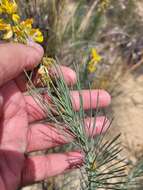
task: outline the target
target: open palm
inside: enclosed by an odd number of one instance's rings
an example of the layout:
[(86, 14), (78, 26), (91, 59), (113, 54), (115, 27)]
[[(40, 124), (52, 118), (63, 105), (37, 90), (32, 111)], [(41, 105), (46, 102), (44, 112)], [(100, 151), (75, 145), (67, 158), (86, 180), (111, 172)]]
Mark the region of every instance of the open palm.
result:
[[(34, 151), (43, 150), (66, 143), (67, 143), (67, 140), (54, 130), (50, 124), (42, 124), (37, 122), (44, 117), (44, 114), (35, 102), (32, 97), (24, 95), (25, 85), (25, 80), (22, 73), (23, 69), (30, 70), (38, 64), (43, 54), (43, 51), (41, 47), (35, 44), (35, 46), (31, 47), (18, 44), (1, 44), (0, 47), (0, 114), (0, 190), (15, 190), (22, 186), (42, 180), (50, 176), (56, 175), (65, 171), (78, 163), (82, 161), (82, 155), (78, 152), (72, 152), (57, 154), (53, 154), (37, 156), (29, 156), (27, 153)], [(60, 67), (64, 75), (66, 82), (72, 84), (76, 82), (76, 77), (74, 72), (70, 69), (66, 67)], [(110, 102), (110, 97), (106, 91), (99, 91), (99, 106), (107, 106)], [(85, 98), (84, 107), (87, 110), (90, 106), (90, 100), (89, 90), (82, 91), (83, 102)], [(74, 103), (75, 108), (78, 109), (79, 101), (78, 92), (71, 92), (72, 99)], [(97, 91), (93, 90), (91, 93), (92, 105), (94, 108), (96, 107)], [(97, 120), (97, 125), (100, 130), (104, 121), (104, 117), (99, 117)], [(74, 163), (69, 163), (67, 160), (75, 156)], [(52, 138), (52, 140), (49, 139), (45, 140), (44, 134), (48, 134), (46, 138)], [(57, 143), (57, 139), (63, 139), (61, 142)]]

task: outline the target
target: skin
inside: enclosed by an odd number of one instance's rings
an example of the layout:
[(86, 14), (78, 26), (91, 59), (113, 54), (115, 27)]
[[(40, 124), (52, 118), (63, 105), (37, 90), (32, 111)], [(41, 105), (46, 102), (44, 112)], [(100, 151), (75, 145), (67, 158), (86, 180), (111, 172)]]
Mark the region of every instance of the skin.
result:
[[(57, 154), (52, 154), (37, 156), (28, 156), (27, 153), (35, 151), (42, 150), (61, 145), (73, 139), (71, 137), (67, 139), (58, 133), (57, 129), (53, 129), (53, 126), (49, 124), (40, 124), (38, 120), (44, 118), (44, 113), (31, 97), (25, 95), (26, 85), (25, 86), (26, 81), (23, 74), (23, 69), (30, 70), (37, 66), (43, 55), (43, 49), (38, 45), (33, 43), (28, 46), (17, 44), (7, 43), (9, 44), (0, 44), (0, 190), (15, 190), (23, 186), (45, 179), (45, 178), (59, 174), (82, 162), (83, 156), (80, 151), (74, 152), (69, 152)], [(91, 93), (91, 97), (88, 90), (84, 90), (82, 93), (84, 108), (88, 110), (91, 104), (94, 109), (97, 105), (97, 95), (99, 96), (98, 105), (102, 107), (110, 105), (110, 95), (106, 92), (102, 90), (97, 91), (93, 90)], [(76, 82), (76, 75), (72, 70), (66, 67), (61, 67), (66, 82), (71, 85)], [(71, 97), (75, 111), (79, 109), (79, 95), (77, 91), (71, 92)], [(105, 118), (99, 117), (97, 120), (97, 129), (94, 134), (99, 133)], [(85, 127), (87, 128), (90, 122), (93, 122), (92, 118), (85, 118)]]

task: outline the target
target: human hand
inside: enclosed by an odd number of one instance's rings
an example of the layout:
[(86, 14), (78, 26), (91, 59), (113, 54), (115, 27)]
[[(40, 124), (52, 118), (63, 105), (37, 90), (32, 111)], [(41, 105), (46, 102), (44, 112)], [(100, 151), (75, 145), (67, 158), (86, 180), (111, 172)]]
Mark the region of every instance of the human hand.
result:
[[(72, 152), (56, 154), (52, 154), (37, 156), (27, 156), (27, 153), (34, 151), (43, 150), (63, 144), (68, 142), (56, 132), (50, 124), (42, 124), (37, 122), (45, 116), (43, 112), (31, 96), (26, 96), (24, 93), (26, 85), (26, 81), (23, 72), (24, 69), (29, 70), (35, 67), (40, 61), (43, 55), (43, 49), (38, 45), (32, 46), (32, 47), (19, 44), (1, 44), (0, 47), (0, 190), (15, 190), (19, 187), (45, 179), (45, 178), (59, 174), (69, 169), (82, 161), (82, 155), (78, 152)], [(98, 105), (101, 107), (107, 106), (110, 102), (110, 97), (108, 93), (104, 91), (99, 91), (93, 90), (90, 95), (89, 91), (85, 89), (82, 93), (84, 108), (89, 110), (91, 101), (92, 103), (92, 107), (96, 109), (97, 101), (97, 93), (99, 96)], [(62, 66), (61, 69), (67, 83), (74, 84), (76, 81), (76, 75), (71, 69)], [(71, 94), (74, 108), (78, 111), (80, 102), (78, 92), (74, 91)], [(105, 117), (99, 117), (96, 121), (97, 128), (96, 132), (100, 131)], [(68, 162), (68, 159), (72, 159), (74, 156), (74, 163)], [(57, 143), (57, 139), (63, 139), (61, 142)], [(85, 123), (85, 128), (88, 124), (88, 118)], [(48, 140), (46, 139), (44, 134), (47, 134)]]

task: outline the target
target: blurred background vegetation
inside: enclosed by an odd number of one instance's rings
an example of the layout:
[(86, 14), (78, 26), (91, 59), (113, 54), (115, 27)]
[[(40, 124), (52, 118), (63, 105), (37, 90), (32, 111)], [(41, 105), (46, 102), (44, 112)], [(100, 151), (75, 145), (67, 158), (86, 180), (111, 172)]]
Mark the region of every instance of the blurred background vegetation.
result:
[[(48, 56), (53, 57), (57, 57), (62, 64), (74, 67), (74, 65), (78, 65), (83, 88), (87, 88), (90, 80), (92, 88), (101, 88), (107, 90), (113, 96), (112, 104), (110, 108), (110, 113), (114, 115), (115, 117), (113, 133), (122, 132), (122, 137), (123, 145), (126, 149), (125, 156), (129, 156), (129, 160), (132, 164), (131, 176), (133, 175), (134, 169), (139, 167), (142, 176), (143, 166), (142, 162), (143, 156), (143, 141), (142, 136), (143, 132), (142, 125), (143, 121), (142, 117), (143, 111), (143, 78), (142, 74), (143, 70), (142, 64), (143, 60), (143, 0), (23, 0), (19, 0), (20, 8), (23, 18), (34, 18), (35, 22), (35, 26), (41, 29), (45, 37), (45, 41), (43, 42), (43, 46)], [(102, 59), (100, 63), (96, 64), (96, 68), (94, 72), (90, 72), (87, 70), (87, 66), (91, 57), (91, 48), (95, 48)], [(57, 183), (44, 182), (29, 188), (42, 189), (58, 189), (65, 189), (60, 186), (56, 180)], [(140, 188), (135, 187), (132, 189), (142, 189), (143, 187), (140, 181)], [(62, 176), (59, 181), (65, 180), (65, 176)], [(72, 179), (75, 174), (71, 172), (70, 175)], [(68, 189), (79, 189), (77, 188), (71, 187)]]
[[(43, 31), (45, 38), (43, 45), (48, 55), (53, 57), (57, 56), (61, 63), (73, 66), (73, 64), (80, 64), (84, 65), (88, 58), (92, 47), (97, 49), (103, 58), (101, 63), (95, 73), (91, 75), (90, 80), (97, 80), (93, 87), (101, 87), (111, 89), (115, 86), (114, 82), (118, 80), (121, 73), (117, 72), (117, 66), (121, 72), (121, 67), (125, 69), (129, 66), (131, 70), (142, 64), (141, 58), (143, 53), (142, 50), (142, 34), (143, 26), (142, 21), (143, 17), (141, 8), (142, 6), (141, 1), (129, 0), (99, 0), (101, 1), (93, 0), (80, 0), (76, 1), (72, 0), (26, 0), (20, 2), (23, 17), (32, 17), (35, 21), (35, 26), (40, 28)], [(115, 80), (113, 83), (113, 76)], [(109, 83), (111, 79), (112, 83)]]

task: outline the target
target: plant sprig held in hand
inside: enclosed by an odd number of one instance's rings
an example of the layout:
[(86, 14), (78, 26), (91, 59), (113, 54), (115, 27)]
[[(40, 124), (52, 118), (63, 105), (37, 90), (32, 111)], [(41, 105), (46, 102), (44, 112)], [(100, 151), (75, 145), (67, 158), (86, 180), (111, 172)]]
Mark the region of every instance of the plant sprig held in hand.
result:
[[(109, 141), (105, 139), (106, 133), (110, 126), (106, 118), (101, 129), (99, 135), (95, 139), (95, 134), (97, 129), (96, 122), (96, 117), (98, 113), (98, 107), (95, 111), (91, 109), (90, 112), (90, 116), (93, 117), (94, 115), (94, 120), (93, 125), (91, 121), (86, 130), (84, 127), (84, 118), (86, 117), (86, 113), (84, 111), (82, 98), (80, 93), (81, 89), (79, 80), (76, 87), (79, 92), (80, 106), (79, 112), (76, 112), (73, 108), (70, 96), (70, 90), (65, 82), (60, 70), (58, 66), (55, 65), (56, 61), (52, 58), (46, 56), (41, 60), (41, 65), (38, 71), (40, 80), (44, 87), (46, 86), (45, 91), (50, 98), (54, 106), (55, 110), (53, 112), (53, 107), (49, 105), (49, 104), (37, 91), (36, 87), (31, 83), (32, 87), (30, 92), (35, 99), (47, 115), (47, 119), (55, 123), (55, 127), (57, 127), (61, 133), (65, 135), (65, 137), (69, 138), (69, 135), (75, 138), (72, 143), (76, 148), (80, 149), (84, 157), (83, 158), (81, 173), (81, 190), (112, 189), (118, 190), (122, 189), (124, 182), (123, 177), (125, 177), (125, 166), (124, 161), (119, 159), (119, 155), (122, 150), (119, 141), (119, 136), (116, 137)], [(33, 19), (29, 18), (25, 20), (22, 20), (18, 12), (18, 8), (17, 4), (15, 0), (0, 0), (0, 24), (1, 40), (17, 42), (27, 44), (31, 41), (36, 42), (42, 42), (44, 39), (42, 34), (40, 30), (33, 28)], [(50, 79), (48, 68), (54, 66), (57, 73), (60, 73), (60, 79), (56, 78), (54, 82)], [(90, 63), (91, 67), (95, 63), (101, 60), (100, 56), (93, 49), (93, 59)], [(55, 116), (55, 112), (59, 116), (57, 117)], [(62, 122), (63, 126), (64, 127), (60, 127)], [(48, 85), (50, 80), (50, 86)], [(102, 135), (100, 134), (106, 132)]]

